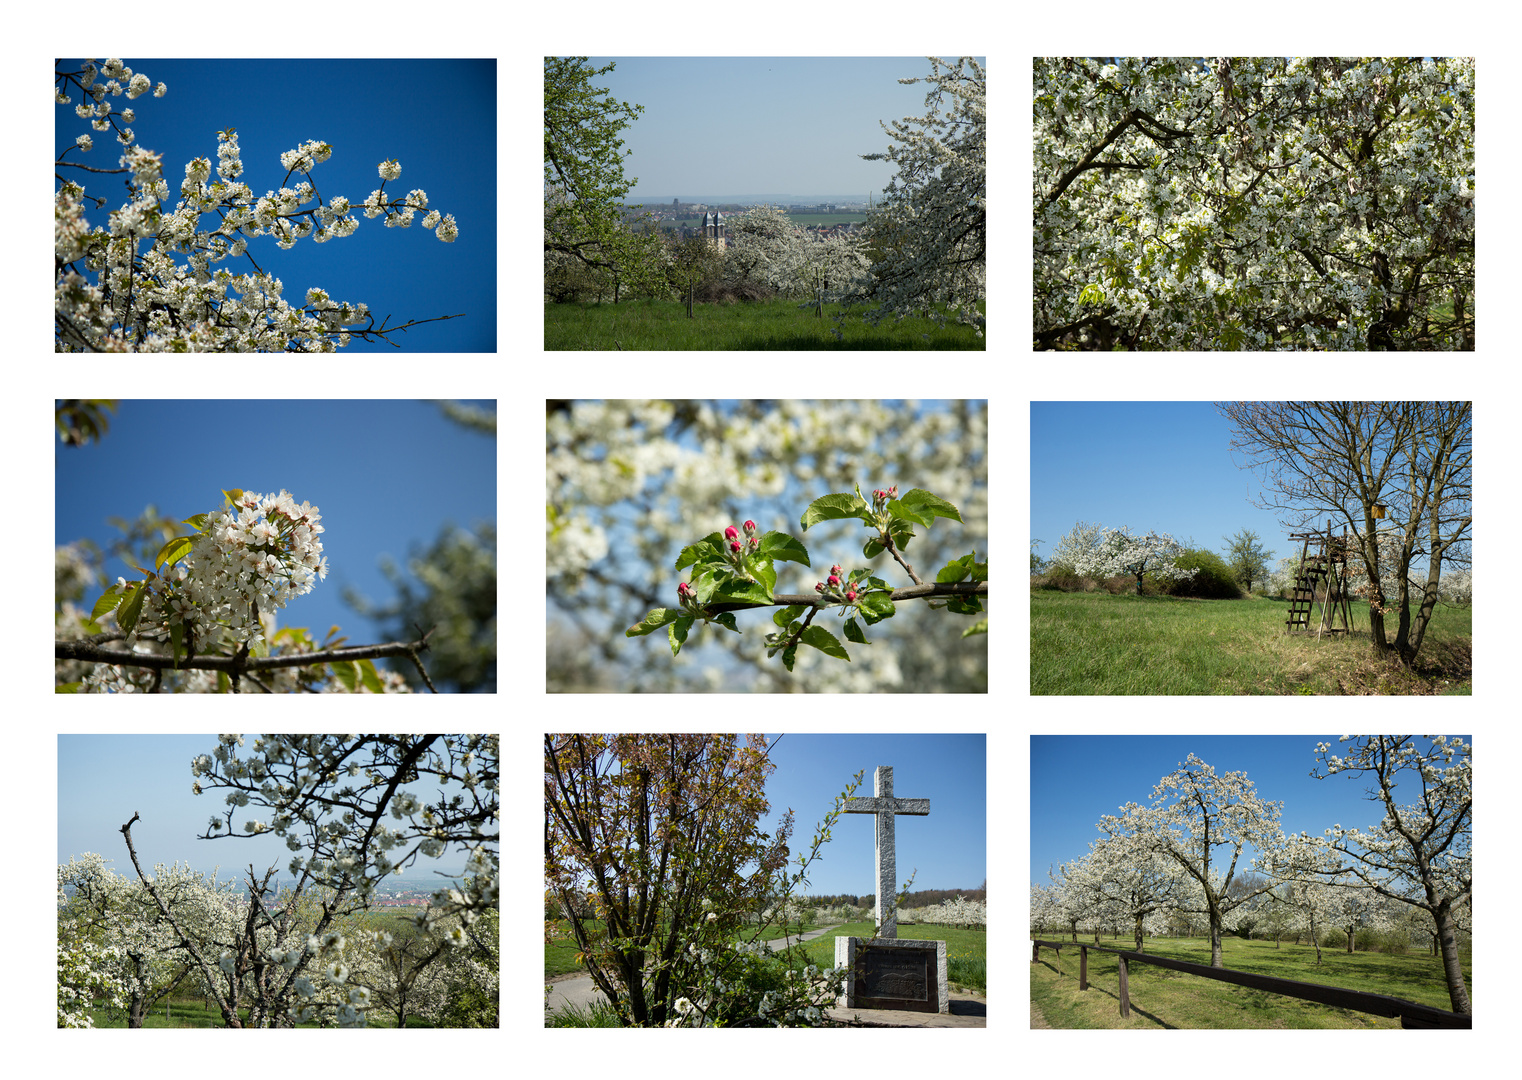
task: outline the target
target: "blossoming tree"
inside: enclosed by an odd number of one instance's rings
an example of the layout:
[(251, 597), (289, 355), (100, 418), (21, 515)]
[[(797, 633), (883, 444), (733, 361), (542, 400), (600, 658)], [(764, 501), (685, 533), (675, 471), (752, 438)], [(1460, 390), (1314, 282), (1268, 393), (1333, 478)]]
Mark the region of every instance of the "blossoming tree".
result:
[[(1469, 903), (1472, 893), (1472, 802), (1471, 745), (1457, 738), (1435, 736), (1423, 748), (1413, 736), (1343, 736), (1340, 741), (1353, 743), (1346, 755), (1334, 754), (1330, 743), (1317, 744), (1318, 769), (1311, 774), (1319, 779), (1345, 772), (1373, 778), (1370, 798), (1383, 806), (1383, 818), (1376, 827), (1364, 830), (1332, 826), (1322, 844), (1341, 857), (1339, 872), (1350, 873), (1384, 898), (1421, 909), (1430, 916), (1439, 940), (1445, 976), (1454, 1012), (1469, 1014), (1472, 1009), (1455, 938), (1455, 912)], [(1401, 797), (1410, 802), (1398, 802), (1394, 791), (1403, 781), (1411, 786)]]
[[(1175, 772), (1163, 778), (1153, 790), (1151, 805), (1125, 804), (1120, 815), (1106, 815), (1099, 823), (1100, 830), (1113, 840), (1121, 840), (1136, 851), (1163, 855), (1194, 883), (1195, 899), (1176, 905), (1179, 911), (1202, 914), (1209, 917), (1212, 967), (1223, 967), (1220, 938), (1229, 914), (1275, 886), (1270, 864), (1283, 839), (1279, 823), (1281, 804), (1261, 799), (1244, 772), (1218, 773), (1191, 753)], [(1234, 892), (1231, 888), (1244, 849), (1254, 848), (1253, 867), (1265, 869), (1264, 885)], [(1223, 869), (1214, 853), (1224, 847), (1229, 858)]]
[(1033, 312), (1036, 346), (1149, 349), (1473, 349), (1474, 336), (1474, 60), (1467, 58), (1139, 57), (1045, 57), (1034, 61)]

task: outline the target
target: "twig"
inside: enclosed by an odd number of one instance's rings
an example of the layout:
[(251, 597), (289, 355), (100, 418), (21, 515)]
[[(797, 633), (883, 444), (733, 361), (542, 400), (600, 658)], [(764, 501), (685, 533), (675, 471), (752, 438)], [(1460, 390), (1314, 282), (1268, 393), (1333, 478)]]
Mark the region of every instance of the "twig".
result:
[[(890, 598), (895, 601), (937, 596), (959, 596), (988, 595), (988, 581), (975, 582), (938, 583), (922, 584), (895, 590), (891, 594)], [(710, 615), (724, 612), (776, 606), (803, 606), (821, 608), (839, 605), (839, 601), (827, 599), (817, 594), (774, 594), (772, 603), (746, 602), (723, 603), (710, 605), (704, 609)]]

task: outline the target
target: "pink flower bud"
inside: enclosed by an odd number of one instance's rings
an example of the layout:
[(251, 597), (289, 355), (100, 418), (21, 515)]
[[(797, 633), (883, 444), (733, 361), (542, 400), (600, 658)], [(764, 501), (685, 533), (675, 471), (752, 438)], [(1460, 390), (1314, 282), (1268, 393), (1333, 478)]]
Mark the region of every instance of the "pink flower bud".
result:
[[(732, 552), (737, 553), (741, 551), (741, 546), (739, 542), (732, 540), (730, 546)], [(735, 531), (731, 528), (729, 531), (732, 533)]]
[(744, 522), (743, 528), (745, 533), (748, 537), (753, 537), (757, 532), (757, 527), (753, 520), (748, 520)]
[(855, 602), (858, 594), (855, 590), (848, 590), (845, 595), (848, 602)]
[(738, 537), (738, 531), (734, 526), (730, 526), (725, 529), (724, 535), (725, 539), (732, 541)]
[(821, 582), (816, 584), (816, 592), (824, 593), (826, 589), (825, 583)]
[(835, 574), (831, 574), (828, 578), (828, 583), (832, 586), (838, 586), (840, 583), (839, 578)]
[(831, 573), (835, 575), (840, 575), (842, 572), (842, 567), (839, 565), (835, 565), (831, 567)]

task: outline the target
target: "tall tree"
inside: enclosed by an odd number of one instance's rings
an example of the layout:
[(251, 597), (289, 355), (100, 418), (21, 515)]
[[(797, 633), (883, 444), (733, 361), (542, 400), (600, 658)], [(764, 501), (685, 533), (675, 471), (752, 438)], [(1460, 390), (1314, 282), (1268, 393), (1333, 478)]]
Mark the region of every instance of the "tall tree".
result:
[[(1281, 803), (1262, 800), (1243, 771), (1217, 775), (1212, 767), (1191, 754), (1172, 775), (1163, 778), (1154, 789), (1150, 806), (1126, 804), (1119, 816), (1104, 816), (1098, 826), (1116, 846), (1128, 846), (1138, 854), (1160, 854), (1174, 863), (1181, 875), (1191, 882), (1192, 898), (1175, 904), (1175, 910), (1209, 917), (1212, 967), (1222, 967), (1221, 934), (1228, 915), (1274, 888), (1271, 880), (1249, 889), (1232, 889), (1243, 851), (1251, 846), (1264, 866), (1283, 842), (1280, 824)], [(1223, 871), (1214, 849), (1225, 847), (1230, 858)]]
[[(1369, 798), (1383, 805), (1384, 819), (1371, 830), (1333, 828), (1327, 845), (1347, 858), (1339, 873), (1350, 872), (1379, 895), (1427, 912), (1435, 925), (1453, 1011), (1470, 1015), (1471, 1005), (1458, 954), (1455, 932), (1455, 914), (1469, 905), (1472, 894), (1472, 799), (1471, 744), (1439, 735), (1421, 748), (1411, 736), (1386, 736), (1342, 736), (1353, 744), (1346, 756), (1333, 754), (1329, 743), (1317, 744), (1318, 768), (1310, 774), (1318, 779), (1344, 772), (1373, 777), (1376, 787), (1369, 790)], [(1414, 800), (1402, 806), (1394, 800), (1397, 778), (1412, 785), (1402, 796)]]
[[(1232, 402), (1216, 406), (1237, 426), (1231, 448), (1247, 456), (1246, 467), (1266, 469), (1266, 501), (1255, 505), (1285, 511), (1281, 524), (1319, 531), (1327, 517), (1352, 529), (1369, 599), (1372, 646), (1377, 655), (1392, 655), (1408, 667), (1416, 658), (1436, 606), (1443, 563), (1468, 566), (1472, 516), (1471, 402)], [(1427, 558), (1426, 580), (1419, 587), (1417, 611), (1411, 612), (1411, 564), (1417, 555)], [(1399, 614), (1395, 638), (1388, 640), (1383, 617), (1392, 610)], [(1385, 507), (1385, 519), (1375, 519), (1375, 504)], [(1387, 596), (1387, 578), (1397, 595)]]
[(569, 256), (589, 266), (616, 275), (621, 285), (635, 287), (659, 272), (663, 247), (657, 235), (637, 235), (624, 225), (622, 200), (638, 180), (623, 179), (624, 141), (617, 136), (645, 107), (618, 101), (605, 90), (591, 87), (591, 79), (616, 69), (614, 62), (594, 70), (584, 57), (546, 57), (544, 72), (544, 137), (545, 253)]
[(862, 155), (865, 160), (890, 160), (899, 170), (884, 192), (884, 202), (870, 214), (866, 231), (881, 257), (871, 268), (871, 284), (859, 300), (877, 305), (865, 315), (873, 324), (890, 315), (927, 314), (944, 327), (945, 319), (935, 306), (945, 304), (960, 323), (976, 326), (980, 337), (986, 320), (975, 304), (985, 298), (986, 202), (986, 70), (970, 57), (960, 58), (954, 67), (933, 56), (931, 76), (898, 80), (905, 85), (923, 81), (932, 87), (926, 98), (927, 115), (882, 125), (897, 143), (884, 152)]
[(1225, 538), (1228, 545), (1228, 563), (1235, 577), (1250, 589), (1253, 581), (1267, 579), (1268, 573), (1266, 561), (1270, 553), (1260, 545), (1258, 535), (1250, 530), (1243, 529), (1233, 537)]
[(769, 809), (763, 785), (772, 769), (764, 736), (750, 735), (743, 747), (735, 735), (672, 734), (646, 735), (547, 734), (544, 740), (546, 909), (567, 918), (589, 974), (627, 1026), (664, 1026), (693, 989), (713, 976), (702, 974), (717, 954), (732, 962), (739, 954), (723, 947), (758, 902), (775, 897), (774, 876), (786, 865), (793, 813), (788, 810), (774, 836), (761, 831), (757, 823)]

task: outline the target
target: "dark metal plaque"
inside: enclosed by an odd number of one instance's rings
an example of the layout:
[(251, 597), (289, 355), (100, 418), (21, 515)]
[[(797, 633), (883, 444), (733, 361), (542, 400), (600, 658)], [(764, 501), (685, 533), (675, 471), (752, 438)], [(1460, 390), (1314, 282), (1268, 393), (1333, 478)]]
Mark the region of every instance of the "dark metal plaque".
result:
[(867, 948), (858, 957), (855, 993), (856, 1006), (865, 1009), (885, 1009), (939, 1012), (939, 988), (937, 974), (937, 950), (909, 948)]

